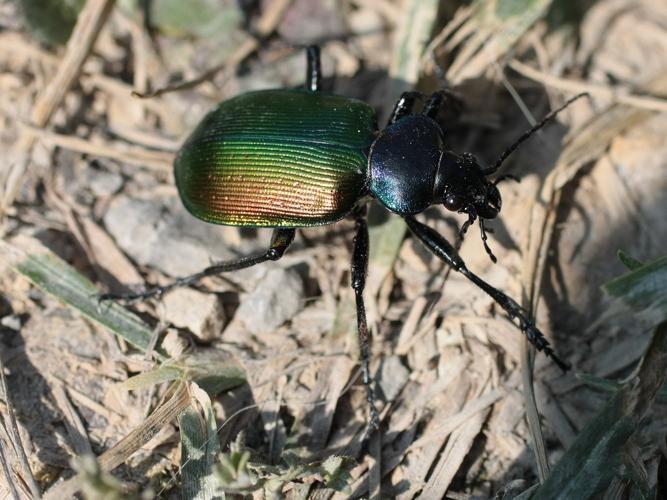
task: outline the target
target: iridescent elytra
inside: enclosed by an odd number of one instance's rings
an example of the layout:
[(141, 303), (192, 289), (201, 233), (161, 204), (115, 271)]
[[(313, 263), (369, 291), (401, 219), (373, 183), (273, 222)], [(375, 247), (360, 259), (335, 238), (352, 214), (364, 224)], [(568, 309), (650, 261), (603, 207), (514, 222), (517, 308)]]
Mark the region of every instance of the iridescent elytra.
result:
[(337, 221), (349, 213), (362, 195), (367, 177), (368, 150), (375, 137), (377, 127), (374, 109), (364, 102), (335, 95), (303, 89), (255, 91), (238, 96), (222, 103), (207, 115), (179, 151), (174, 166), (176, 184), (184, 205), (196, 217), (213, 223), (244, 226), (297, 227), (327, 224)]
[(261, 254), (211, 265), (197, 274), (176, 279), (168, 285), (127, 294), (102, 294), (99, 299), (140, 300), (161, 295), (175, 287), (192, 285), (204, 277), (242, 269), (267, 261), (280, 259), (294, 239), (296, 228), (333, 223), (347, 216), (354, 218), (356, 230), (352, 257), (351, 284), (355, 294), (361, 365), (370, 414), (366, 437), (380, 424), (369, 369), (369, 339), (363, 295), (368, 262), (367, 201), (373, 198), (390, 211), (404, 218), (413, 235), (435, 255), (487, 293), (508, 315), (536, 348), (549, 356), (565, 371), (569, 366), (556, 356), (543, 334), (517, 302), (470, 271), (453, 245), (433, 229), (418, 221), (415, 216), (433, 204), (442, 204), (446, 209), (467, 215), (461, 234), (478, 219), (484, 248), (495, 263), (495, 258), (487, 244), (484, 222), (497, 216), (501, 209), (501, 198), (497, 184), (511, 175), (489, 179), (513, 151), (551, 118), (583, 94), (573, 97), (525, 133), (503, 153), (491, 167), (482, 168), (476, 158), (468, 153), (459, 154), (447, 149), (443, 130), (437, 120), (438, 112), (443, 105), (453, 103), (452, 94), (444, 89), (432, 93), (418, 113), (414, 108), (423, 95), (416, 92), (404, 92), (396, 103), (386, 128), (378, 130), (375, 110), (364, 102), (322, 91), (319, 49), (311, 45), (307, 50), (306, 88), (269, 90), (245, 93), (221, 103), (203, 119), (180, 149), (174, 164), (176, 184), (183, 203), (195, 217), (217, 224), (274, 228), (268, 250)]

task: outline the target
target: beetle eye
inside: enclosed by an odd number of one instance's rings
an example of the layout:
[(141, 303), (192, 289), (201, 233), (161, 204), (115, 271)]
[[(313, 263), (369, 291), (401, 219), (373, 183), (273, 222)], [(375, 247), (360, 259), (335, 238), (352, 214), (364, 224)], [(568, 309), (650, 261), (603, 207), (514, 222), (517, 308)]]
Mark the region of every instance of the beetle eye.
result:
[(453, 211), (457, 211), (461, 208), (462, 204), (462, 199), (458, 196), (450, 194), (445, 197), (444, 201), (444, 205), (448, 210)]

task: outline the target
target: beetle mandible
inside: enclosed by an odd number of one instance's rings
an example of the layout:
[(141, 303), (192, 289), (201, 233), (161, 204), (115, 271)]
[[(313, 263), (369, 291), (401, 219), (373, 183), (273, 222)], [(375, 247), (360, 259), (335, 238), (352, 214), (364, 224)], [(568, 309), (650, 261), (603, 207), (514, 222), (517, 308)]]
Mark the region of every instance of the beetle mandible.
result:
[(492, 181), (488, 178), (517, 147), (548, 120), (582, 95), (575, 96), (525, 133), (503, 153), (492, 167), (483, 169), (473, 155), (446, 150), (443, 131), (434, 118), (449, 95), (444, 91), (434, 92), (418, 114), (412, 111), (419, 94), (405, 92), (396, 104), (386, 127), (378, 132), (374, 109), (362, 101), (322, 92), (319, 48), (311, 45), (307, 50), (306, 88), (256, 91), (243, 94), (221, 103), (203, 119), (178, 152), (174, 165), (176, 185), (184, 205), (195, 217), (217, 224), (274, 228), (269, 249), (262, 254), (214, 264), (196, 274), (176, 279), (168, 285), (128, 294), (102, 294), (99, 299), (138, 300), (160, 295), (176, 287), (192, 285), (203, 277), (237, 270), (280, 259), (294, 239), (296, 228), (333, 223), (349, 215), (354, 218), (356, 227), (351, 268), (351, 283), (355, 296), (362, 373), (370, 408), (369, 429), (375, 429), (379, 423), (369, 369), (369, 337), (363, 295), (367, 270), (369, 241), (365, 207), (369, 198), (375, 198), (390, 211), (404, 218), (412, 234), (435, 255), (487, 293), (513, 319), (532, 344), (567, 371), (568, 365), (557, 357), (542, 333), (517, 302), (470, 271), (453, 245), (433, 229), (418, 221), (414, 216), (433, 204), (442, 204), (450, 211), (468, 214), (462, 233), (478, 218), (484, 247), (491, 258), (496, 261), (486, 242), (484, 221), (495, 218), (501, 210), (501, 197), (497, 185), (504, 176)]

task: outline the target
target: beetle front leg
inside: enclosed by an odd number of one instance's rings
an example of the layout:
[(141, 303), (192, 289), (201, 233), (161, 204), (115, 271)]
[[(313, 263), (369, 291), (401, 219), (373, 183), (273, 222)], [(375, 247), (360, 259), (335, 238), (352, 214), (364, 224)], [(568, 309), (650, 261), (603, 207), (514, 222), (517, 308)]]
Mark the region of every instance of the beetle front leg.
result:
[(446, 239), (431, 228), (419, 222), (413, 216), (407, 216), (405, 220), (412, 233), (436, 256), (454, 269), (462, 274), (489, 295), (504, 309), (511, 319), (516, 318), (522, 331), (533, 346), (540, 351), (542, 351), (556, 363), (564, 372), (571, 367), (556, 355), (543, 334), (528, 317), (526, 311), (514, 300), (499, 290), (495, 288), (469, 270), (462, 259), (454, 248)]
[(232, 261), (217, 263), (212, 265), (197, 273), (176, 279), (167, 285), (158, 287), (150, 288), (140, 292), (123, 294), (105, 293), (98, 296), (99, 301), (113, 300), (130, 301), (145, 300), (152, 297), (158, 297), (175, 288), (189, 286), (206, 277), (244, 269), (271, 260), (279, 260), (295, 238), (295, 229), (291, 228), (287, 229), (278, 228), (273, 231), (270, 247), (264, 254), (242, 258)]
[(351, 285), (355, 294), (359, 347), (363, 381), (366, 391), (370, 414), (368, 426), (364, 438), (368, 438), (373, 431), (379, 427), (379, 418), (375, 403), (375, 396), (371, 382), (369, 356), (370, 358), (370, 333), (368, 329), (363, 294), (366, 280), (369, 250), (369, 237), (366, 219), (366, 210), (364, 206), (355, 214), (356, 236), (355, 234), (351, 271)]

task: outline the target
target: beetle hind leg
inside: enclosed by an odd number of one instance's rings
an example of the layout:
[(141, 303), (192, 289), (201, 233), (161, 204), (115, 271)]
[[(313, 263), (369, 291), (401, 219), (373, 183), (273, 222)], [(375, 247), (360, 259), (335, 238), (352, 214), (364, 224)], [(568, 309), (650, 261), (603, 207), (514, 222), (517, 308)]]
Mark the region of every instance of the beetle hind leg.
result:
[(142, 291), (123, 294), (108, 293), (100, 294), (98, 298), (99, 303), (109, 300), (113, 300), (129, 302), (145, 300), (154, 297), (158, 297), (175, 288), (190, 286), (194, 284), (204, 277), (235, 271), (253, 266), (267, 261), (280, 259), (295, 237), (295, 229), (278, 228), (274, 230), (269, 248), (264, 254), (246, 257), (231, 261), (216, 263), (195, 274), (179, 278), (164, 286), (149, 288)]
[(495, 288), (469, 270), (462, 259), (454, 248), (446, 239), (431, 228), (417, 221), (414, 217), (408, 216), (405, 220), (412, 233), (435, 255), (455, 270), (462, 274), (491, 297), (498, 305), (502, 307), (511, 319), (517, 319), (521, 330), (526, 336), (529, 342), (538, 350), (543, 352), (549, 357), (564, 371), (570, 369), (569, 365), (557, 356), (543, 334), (529, 318), (526, 312), (518, 303), (501, 291)]
[(375, 404), (375, 396), (371, 381), (369, 356), (370, 358), (370, 333), (368, 329), (363, 294), (365, 286), (368, 263), (369, 247), (369, 239), (365, 206), (355, 214), (356, 234), (354, 240), (354, 245), (351, 272), (351, 285), (355, 294), (359, 347), (363, 381), (366, 391), (367, 400), (369, 407), (369, 422), (363, 439), (364, 443), (371, 433), (379, 427), (379, 416)]

